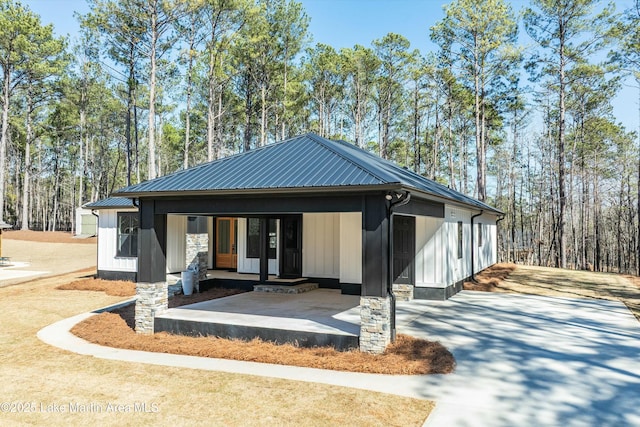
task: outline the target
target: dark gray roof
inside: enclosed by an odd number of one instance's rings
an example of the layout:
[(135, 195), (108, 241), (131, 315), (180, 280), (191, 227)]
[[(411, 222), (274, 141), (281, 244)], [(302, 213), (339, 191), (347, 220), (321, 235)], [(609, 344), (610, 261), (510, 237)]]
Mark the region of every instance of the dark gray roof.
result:
[(172, 193), (192, 193), (241, 192), (251, 190), (280, 191), (306, 189), (330, 190), (368, 188), (379, 186), (395, 186), (399, 188), (414, 189), (444, 199), (499, 213), (499, 210), (419, 175), (343, 141), (331, 141), (314, 134), (306, 134), (243, 153), (200, 165), (118, 190), (114, 194), (129, 197), (151, 196)]
[(132, 199), (127, 198), (123, 197), (107, 197), (109, 198), (102, 199), (95, 202), (85, 204), (83, 207), (86, 208), (98, 210), (101, 209), (135, 208)]

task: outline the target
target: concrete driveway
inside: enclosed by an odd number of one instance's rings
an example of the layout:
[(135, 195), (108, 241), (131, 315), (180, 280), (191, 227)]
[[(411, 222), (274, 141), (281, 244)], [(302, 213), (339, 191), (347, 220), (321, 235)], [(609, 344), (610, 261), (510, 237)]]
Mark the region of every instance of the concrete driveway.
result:
[(640, 324), (622, 303), (608, 301), (497, 294), (464, 291), (446, 302), (422, 302), (402, 303), (398, 309), (404, 322), (398, 326), (400, 332), (440, 341), (453, 352), (458, 364), (455, 373), (448, 376), (424, 377), (417, 394), (437, 401), (437, 405), (426, 426), (640, 426)]

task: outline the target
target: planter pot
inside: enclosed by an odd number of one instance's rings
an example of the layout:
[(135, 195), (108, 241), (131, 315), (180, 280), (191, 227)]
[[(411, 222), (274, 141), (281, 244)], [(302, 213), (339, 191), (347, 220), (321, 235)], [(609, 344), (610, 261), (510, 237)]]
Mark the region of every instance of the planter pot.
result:
[(194, 286), (194, 276), (193, 271), (189, 270), (181, 272), (181, 277), (183, 293), (185, 295), (192, 295)]

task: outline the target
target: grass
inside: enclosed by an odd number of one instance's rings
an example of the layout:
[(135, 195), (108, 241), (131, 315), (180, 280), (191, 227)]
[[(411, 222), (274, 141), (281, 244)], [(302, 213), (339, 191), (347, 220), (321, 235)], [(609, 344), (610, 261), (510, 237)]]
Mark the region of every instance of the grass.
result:
[[(428, 401), (347, 388), (268, 378), (113, 361), (70, 353), (47, 345), (37, 339), (36, 334), (42, 327), (70, 316), (122, 301), (122, 297), (113, 297), (101, 292), (59, 291), (56, 286), (78, 279), (78, 275), (64, 275), (0, 289), (0, 376), (3, 380), (0, 389), (3, 402), (34, 402), (39, 410), (34, 413), (2, 413), (2, 425), (48, 425), (57, 426), (78, 425), (149, 426), (166, 425), (179, 426), (202, 425), (262, 425), (303, 426), (344, 424), (368, 426), (373, 425), (407, 426), (422, 425), (434, 405)], [(104, 410), (84, 413), (64, 413), (47, 411), (48, 405), (56, 405), (68, 408), (70, 403), (91, 404)], [(134, 403), (144, 403), (156, 412), (106, 412), (107, 404), (122, 404), (131, 409)]]
[[(400, 335), (395, 343), (382, 355), (365, 354), (358, 351), (338, 351), (331, 347), (303, 348), (290, 344), (279, 345), (257, 339), (246, 341), (226, 339), (214, 337), (192, 337), (160, 333), (149, 336), (134, 333), (134, 306), (130, 305), (108, 313), (104, 313), (88, 318), (74, 327), (72, 333), (90, 342), (105, 346), (134, 350), (219, 358), (355, 372), (410, 375), (425, 374), (442, 374), (451, 373), (455, 366), (455, 358), (441, 343)], [(189, 296), (177, 295), (169, 299), (169, 308), (201, 301), (224, 297), (242, 292), (238, 290), (215, 288)], [(116, 292), (110, 294), (122, 294), (118, 290), (121, 285), (131, 292), (127, 285), (131, 285), (135, 295), (135, 285), (129, 282), (112, 282), (97, 279), (87, 279), (56, 287), (59, 289), (109, 291), (109, 285), (113, 283)], [(123, 291), (122, 296), (132, 295)]]
[(618, 274), (594, 272), (543, 267), (508, 264), (498, 264), (476, 275), (478, 284), (470, 283), (465, 285), (465, 289), (495, 292), (528, 294), (555, 297), (600, 299), (619, 301), (623, 302), (640, 322), (640, 278), (636, 276), (627, 276)]

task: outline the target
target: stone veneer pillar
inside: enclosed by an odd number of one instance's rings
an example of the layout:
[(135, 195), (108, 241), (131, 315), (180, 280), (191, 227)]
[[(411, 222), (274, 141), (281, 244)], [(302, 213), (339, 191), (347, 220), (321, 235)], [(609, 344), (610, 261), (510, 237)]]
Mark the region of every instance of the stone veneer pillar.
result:
[(135, 306), (135, 329), (137, 333), (146, 334), (154, 334), (154, 322), (155, 314), (168, 309), (168, 287), (166, 282), (150, 283), (140, 282), (136, 284), (136, 290), (137, 300)]
[(198, 270), (198, 280), (205, 280), (208, 267), (208, 257), (209, 237), (208, 233), (202, 233), (196, 234), (186, 233), (186, 263), (187, 269)]
[(391, 297), (361, 296), (360, 303), (361, 325), (359, 343), (360, 351), (369, 353), (378, 354), (383, 353), (386, 347), (391, 342)]
[(414, 298), (414, 286), (410, 284), (397, 284), (393, 283), (393, 291), (397, 301), (412, 301)]

